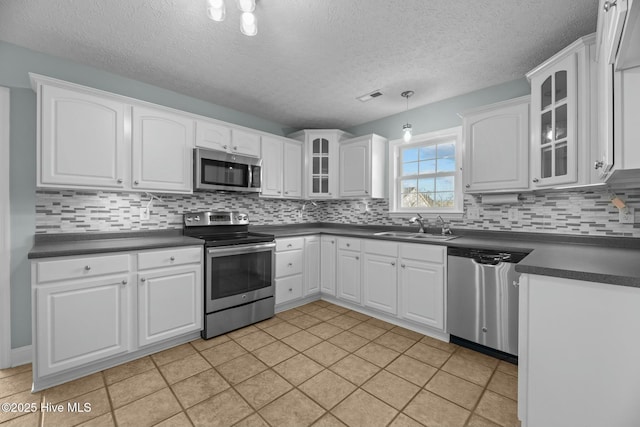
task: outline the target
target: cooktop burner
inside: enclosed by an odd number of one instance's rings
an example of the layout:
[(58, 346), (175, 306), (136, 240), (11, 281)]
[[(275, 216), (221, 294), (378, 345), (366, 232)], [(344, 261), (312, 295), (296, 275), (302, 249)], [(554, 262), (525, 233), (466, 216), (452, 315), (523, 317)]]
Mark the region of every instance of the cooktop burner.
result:
[(188, 236), (202, 239), (206, 241), (205, 246), (210, 247), (249, 244), (274, 241), (276, 236), (269, 234), (249, 232), (248, 229), (249, 222), (248, 215), (244, 213), (228, 211), (201, 211), (201, 212), (184, 213), (184, 225), (183, 234)]

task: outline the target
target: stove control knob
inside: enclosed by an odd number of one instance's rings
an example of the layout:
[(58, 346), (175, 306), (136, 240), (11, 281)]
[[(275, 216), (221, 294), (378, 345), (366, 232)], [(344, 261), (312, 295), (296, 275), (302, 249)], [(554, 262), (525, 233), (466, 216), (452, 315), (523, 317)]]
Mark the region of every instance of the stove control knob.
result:
[(193, 218), (191, 217), (186, 217), (186, 221), (188, 222), (192, 222), (193, 220)]
[(194, 220), (199, 222), (200, 221), (200, 217), (199, 216), (195, 216), (194, 219)]

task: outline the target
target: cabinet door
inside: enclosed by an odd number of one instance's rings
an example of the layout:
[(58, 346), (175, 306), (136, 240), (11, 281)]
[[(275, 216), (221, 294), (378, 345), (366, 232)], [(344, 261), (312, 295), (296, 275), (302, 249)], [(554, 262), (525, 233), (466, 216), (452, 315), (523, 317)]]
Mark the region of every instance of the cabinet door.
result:
[(302, 147), (300, 144), (292, 142), (284, 142), (283, 161), (284, 170), (283, 187), (285, 197), (302, 197)]
[(313, 294), (320, 293), (320, 236), (312, 236), (310, 237), (305, 237), (305, 241), (304, 258), (305, 260), (303, 274), (304, 272), (304, 296)]
[(262, 174), (262, 196), (268, 196), (281, 197), (283, 190), (283, 142), (282, 140), (265, 136), (262, 140), (262, 157), (263, 161)]
[(392, 257), (365, 253), (363, 267), (364, 305), (388, 313), (395, 315), (397, 312), (397, 273), (396, 258)]
[(341, 197), (369, 196), (371, 186), (370, 185), (371, 180), (370, 171), (370, 140), (361, 140), (361, 141), (350, 143), (343, 143), (340, 147), (339, 152), (340, 164), (339, 185)]
[(531, 148), (532, 180), (535, 187), (540, 187), (577, 182), (577, 53), (572, 53), (549, 68), (543, 73), (534, 76), (531, 80), (532, 95), (531, 104)]
[(169, 268), (153, 270), (138, 274), (138, 344), (143, 346), (201, 329), (203, 317), (202, 282), (201, 264), (185, 267)]
[(337, 144), (334, 137), (326, 136), (310, 136), (309, 141), (309, 154), (308, 158), (309, 162), (308, 181), (308, 196), (312, 198), (331, 198), (335, 196), (335, 182), (336, 174), (333, 169), (338, 161)]
[(444, 266), (420, 261), (400, 259), (400, 268), (401, 317), (441, 330), (444, 330), (444, 301), (445, 283)]
[(320, 277), (321, 283), (321, 292), (331, 295), (336, 295), (336, 265), (337, 249), (336, 237), (332, 236), (321, 236), (321, 257), (320, 255), (321, 267)]
[(470, 192), (528, 188), (529, 168), (529, 102), (520, 102), (512, 105), (499, 106), (464, 117), (465, 144), (465, 191)]
[(163, 191), (188, 193), (192, 192), (192, 149), (194, 145), (194, 121), (187, 117), (163, 111), (140, 106), (133, 106), (132, 143), (133, 146), (132, 171), (133, 180), (132, 187), (135, 190)]
[(40, 102), (40, 118), (38, 186), (47, 187), (123, 188), (125, 175), (124, 128), (124, 117), (125, 107), (123, 103), (96, 96), (49, 86), (41, 86)]
[(44, 376), (80, 366), (128, 351), (129, 308), (128, 303), (128, 275), (118, 275), (108, 279), (69, 282), (35, 288), (36, 334), (36, 354), (39, 376)]
[(236, 129), (232, 129), (231, 151), (239, 154), (257, 157), (260, 157), (261, 150), (260, 135), (258, 134)]
[(217, 123), (202, 121), (198, 121), (196, 124), (196, 141), (195, 145), (199, 147), (221, 151), (229, 151), (231, 144), (231, 129), (227, 126)]
[(345, 250), (338, 250), (337, 263), (337, 280), (338, 298), (360, 304), (361, 302), (361, 267), (360, 252), (349, 251)]

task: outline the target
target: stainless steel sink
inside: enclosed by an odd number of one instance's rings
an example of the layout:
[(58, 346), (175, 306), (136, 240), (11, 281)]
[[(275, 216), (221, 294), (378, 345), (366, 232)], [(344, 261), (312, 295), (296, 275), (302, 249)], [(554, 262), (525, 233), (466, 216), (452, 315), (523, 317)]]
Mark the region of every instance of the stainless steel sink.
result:
[(375, 236), (380, 236), (393, 237), (407, 239), (425, 240), (440, 241), (447, 241), (456, 238), (460, 236), (432, 234), (413, 232), (403, 232), (389, 231), (387, 232), (382, 232), (374, 233)]

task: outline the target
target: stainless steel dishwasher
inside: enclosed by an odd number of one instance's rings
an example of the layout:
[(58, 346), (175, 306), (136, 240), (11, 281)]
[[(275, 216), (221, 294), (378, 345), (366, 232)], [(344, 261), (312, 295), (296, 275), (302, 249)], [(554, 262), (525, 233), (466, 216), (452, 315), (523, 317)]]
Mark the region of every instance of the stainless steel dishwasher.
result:
[(450, 335), (513, 355), (518, 355), (518, 283), (519, 273), (515, 272), (515, 264), (528, 254), (525, 253), (480, 249), (448, 247), (448, 258), (447, 329)]

